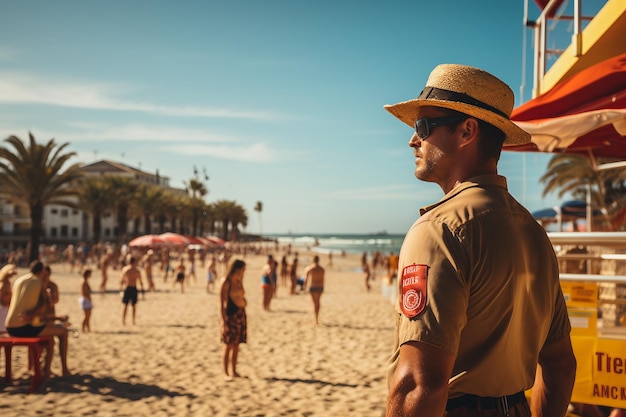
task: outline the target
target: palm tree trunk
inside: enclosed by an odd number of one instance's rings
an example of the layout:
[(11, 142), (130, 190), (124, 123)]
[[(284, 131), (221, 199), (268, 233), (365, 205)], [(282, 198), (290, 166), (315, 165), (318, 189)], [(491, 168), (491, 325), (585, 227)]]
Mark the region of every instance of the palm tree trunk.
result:
[(229, 219), (226, 219), (222, 221), (222, 237), (225, 241), (229, 241), (228, 232), (228, 227), (230, 222)]
[(39, 259), (39, 246), (43, 229), (42, 221), (43, 217), (43, 205), (37, 204), (30, 207), (31, 226), (30, 239), (30, 246), (29, 263), (35, 260)]
[(140, 227), (141, 219), (138, 217), (134, 219), (133, 224), (133, 232), (134, 236), (137, 236), (141, 233), (139, 231)]
[(101, 213), (99, 212), (94, 212), (93, 217), (92, 225), (93, 233), (93, 239), (95, 243), (99, 242), (101, 238), (102, 228), (102, 224)]
[(144, 219), (144, 228), (145, 234), (150, 234), (152, 233), (151, 220), (149, 215), (146, 215)]
[(127, 207), (121, 204), (118, 208), (118, 246), (120, 247), (126, 242), (128, 226)]
[(165, 230), (165, 224), (167, 220), (166, 216), (162, 215), (161, 214), (158, 218), (159, 232), (164, 232)]
[(190, 233), (194, 236), (197, 236), (198, 226), (199, 218), (198, 211), (197, 209), (193, 209), (192, 216), (192, 233)]

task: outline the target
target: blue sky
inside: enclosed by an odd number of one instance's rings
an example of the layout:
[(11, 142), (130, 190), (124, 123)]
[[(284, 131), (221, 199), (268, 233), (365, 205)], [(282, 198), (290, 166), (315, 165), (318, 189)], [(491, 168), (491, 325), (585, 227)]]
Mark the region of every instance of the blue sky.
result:
[[(169, 177), (172, 186), (180, 187), (194, 175), (193, 168), (207, 172), (208, 201), (235, 200), (249, 212), (249, 233), (366, 233), (384, 230), (403, 234), (417, 216), (418, 208), (442, 197), (439, 187), (415, 180), (413, 155), (407, 144), (412, 132), (383, 109), (383, 105), (414, 98), (421, 90), (431, 70), (440, 63), (460, 63), (484, 68), (504, 80), (518, 95), (523, 81), (522, 55), (524, 35), (530, 45), (530, 33), (523, 29), (524, 1), (297, 1), (157, 1), (93, 2), (61, 1), (4, 2), (0, 7), (0, 138), (16, 135), (26, 141), (30, 130), (41, 143), (53, 138), (78, 154), (72, 161), (89, 163), (106, 158)], [(550, 155), (504, 152), (499, 171), (508, 177), (511, 193), (531, 211), (552, 206), (558, 201), (554, 195), (542, 200), (539, 181)], [(526, 75), (525, 100), (529, 99), (532, 77)], [(257, 201), (263, 202), (262, 216), (252, 210)], [(533, 4), (530, 17), (539, 15)], [(526, 69), (533, 65), (529, 54)]]

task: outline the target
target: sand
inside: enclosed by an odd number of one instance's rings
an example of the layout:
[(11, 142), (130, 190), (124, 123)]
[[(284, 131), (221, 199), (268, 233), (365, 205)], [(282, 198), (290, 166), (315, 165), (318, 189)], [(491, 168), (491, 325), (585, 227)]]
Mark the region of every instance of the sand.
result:
[[(386, 367), (391, 348), (393, 328), (393, 307), (382, 294), (380, 277), (376, 280), (370, 293), (365, 290), (359, 255), (334, 256), (332, 266), (322, 256), (322, 264), (326, 269), (326, 286), (321, 301), (320, 325), (314, 326), (311, 297), (304, 293), (291, 295), (281, 286), (269, 312), (263, 311), (260, 278), (265, 256), (249, 256), (244, 281), (248, 303), (248, 343), (241, 345), (238, 370), (243, 377), (229, 382), (223, 379), (222, 362), (223, 345), (219, 338), (218, 295), (205, 293), (205, 271), (199, 270), (197, 280), (182, 292), (171, 286), (171, 279), (164, 285), (159, 272), (156, 279), (157, 291), (145, 295), (137, 305), (137, 325), (121, 325), (122, 303), (117, 288), (119, 271), (110, 271), (109, 290), (105, 294), (95, 293), (91, 333), (80, 333), (70, 338), (68, 361), (73, 377), (52, 377), (35, 393), (27, 394), (30, 377), (24, 348), (14, 348), (13, 371), (16, 378), (12, 386), (0, 379), (0, 415), (5, 416), (192, 416), (384, 416), (386, 395)], [(69, 273), (67, 265), (53, 264), (53, 280), (59, 285), (61, 296), (56, 313), (69, 315), (73, 328), (79, 329), (83, 314), (78, 304), (80, 275), (76, 272)], [(100, 283), (100, 272), (96, 269), (90, 285), (95, 291)], [(60, 360), (55, 356), (52, 367), (52, 373), (60, 374)], [(301, 268), (311, 261), (311, 254), (300, 254)], [(4, 375), (4, 360), (0, 364), (0, 373)]]

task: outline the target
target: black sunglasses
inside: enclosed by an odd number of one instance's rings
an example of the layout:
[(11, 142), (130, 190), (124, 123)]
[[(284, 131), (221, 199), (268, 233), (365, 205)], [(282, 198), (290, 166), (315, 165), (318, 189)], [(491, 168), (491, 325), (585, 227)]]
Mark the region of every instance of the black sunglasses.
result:
[(430, 118), (432, 119), (424, 118), (416, 120), (414, 125), (416, 133), (419, 139), (422, 140), (426, 139), (430, 134), (431, 128), (439, 126), (450, 125), (459, 122), (468, 118), (468, 116), (448, 116), (450, 117)]

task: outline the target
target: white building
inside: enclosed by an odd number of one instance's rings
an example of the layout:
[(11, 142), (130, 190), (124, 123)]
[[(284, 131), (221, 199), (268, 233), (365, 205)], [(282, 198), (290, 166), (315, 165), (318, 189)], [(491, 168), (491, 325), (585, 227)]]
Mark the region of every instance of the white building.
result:
[[(93, 238), (91, 227), (92, 223), (90, 214), (81, 210), (59, 205), (49, 205), (44, 208), (42, 243), (47, 244), (53, 243), (60, 244), (76, 243), (82, 241), (89, 241)], [(0, 195), (0, 250), (10, 250), (25, 246), (30, 239), (30, 217), (28, 207), (9, 202), (6, 197)], [(169, 187), (169, 177), (162, 177), (158, 173), (154, 174), (148, 173), (121, 163), (106, 160), (102, 160), (79, 168), (86, 176), (119, 176), (131, 178), (140, 183), (162, 186), (178, 194), (186, 195), (186, 191), (182, 189)], [(115, 218), (112, 212), (104, 212), (102, 218), (102, 239), (106, 241), (112, 241), (116, 240), (115, 231)], [(129, 220), (129, 230), (132, 230), (131, 225)]]

